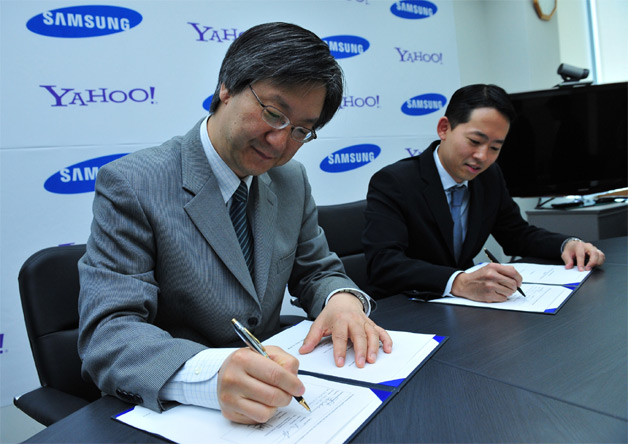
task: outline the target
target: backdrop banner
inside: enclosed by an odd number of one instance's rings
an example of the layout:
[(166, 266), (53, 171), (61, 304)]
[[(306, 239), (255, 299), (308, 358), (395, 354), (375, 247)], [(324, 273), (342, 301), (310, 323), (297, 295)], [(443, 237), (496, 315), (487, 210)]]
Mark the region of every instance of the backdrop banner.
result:
[(341, 109), (330, 123), (320, 131), (318, 140), (304, 146), (294, 157), (306, 165), (316, 204), (326, 205), (365, 199), (369, 178), (382, 167), (404, 157), (419, 155), (436, 136), (435, 128), (449, 97), (460, 85), (452, 0), (387, 0), (183, 1), (23, 1), (1, 0), (0, 21), (1, 64), (0, 69), (0, 206), (0, 405), (9, 405), (14, 397), (39, 386), (24, 325), (17, 280), (20, 267), (30, 255), (43, 248), (62, 244), (85, 243), (89, 235), (94, 184), (99, 167), (119, 157), (185, 133), (208, 111), (222, 57), (235, 38), (253, 25), (273, 21), (286, 21), (309, 28), (326, 42), (346, 74), (347, 86)]

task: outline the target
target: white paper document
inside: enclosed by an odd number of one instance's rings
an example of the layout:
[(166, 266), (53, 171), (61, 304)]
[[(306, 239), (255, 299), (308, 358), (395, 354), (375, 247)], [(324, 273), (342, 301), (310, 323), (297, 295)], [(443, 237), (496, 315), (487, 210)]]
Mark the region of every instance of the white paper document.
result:
[(398, 331), (388, 331), (393, 343), (393, 352), (387, 355), (380, 346), (376, 362), (372, 364), (366, 363), (364, 368), (358, 368), (355, 363), (355, 354), (351, 343), (348, 348), (344, 366), (339, 368), (335, 364), (333, 354), (333, 347), (331, 337), (323, 338), (317, 347), (309, 354), (299, 354), (299, 350), (312, 324), (312, 321), (304, 321), (264, 341), (264, 345), (271, 345), (278, 346), (288, 353), (296, 357), (300, 362), (299, 371), (303, 371), (376, 384), (380, 384), (405, 379), (436, 349), (443, 338), (432, 334), (420, 334)]
[(311, 409), (311, 413), (307, 411), (293, 399), (291, 404), (279, 410), (266, 424), (245, 425), (232, 422), (223, 417), (220, 411), (195, 406), (179, 405), (167, 411), (160, 413), (138, 406), (127, 412), (119, 415), (116, 419), (133, 427), (153, 433), (178, 443), (201, 443), (232, 444), (237, 443), (248, 444), (341, 443), (347, 440), (383, 402), (368, 388), (339, 383), (302, 375), (300, 377), (306, 387), (305, 398)]
[(179, 443), (196, 443), (200, 442), (256, 444), (327, 443), (340, 443), (349, 439), (384, 402), (399, 391), (405, 380), (424, 363), (446, 338), (440, 336), (393, 331), (388, 331), (393, 341), (393, 351), (389, 355), (380, 350), (375, 364), (367, 364), (362, 370), (355, 365), (353, 348), (348, 347), (345, 367), (337, 368), (334, 362), (331, 338), (325, 338), (310, 354), (300, 355), (298, 351), (311, 327), (312, 321), (304, 321), (297, 325), (285, 330), (265, 341), (263, 345), (275, 345), (294, 355), (300, 361), (299, 376), (306, 389), (303, 397), (311, 408), (311, 413), (306, 410), (293, 399), (290, 405), (279, 410), (267, 423), (258, 425), (244, 425), (231, 422), (223, 417), (220, 411), (194, 406), (180, 405), (160, 414), (139, 406), (117, 416), (117, 420), (134, 427)]
[(590, 274), (590, 271), (580, 271), (575, 267), (571, 269), (566, 269), (564, 265), (544, 265), (525, 263), (514, 263), (508, 264), (514, 267), (522, 277), (524, 283), (577, 286)]
[[(575, 290), (591, 272), (589, 271), (578, 272), (577, 268), (568, 270), (562, 265), (547, 265), (523, 263), (510, 263), (505, 265), (513, 266), (524, 279), (521, 288), (526, 295), (526, 298), (517, 291), (504, 302), (494, 303), (479, 302), (459, 297), (446, 297), (432, 300), (429, 302), (507, 310), (522, 311), (551, 314), (555, 314)], [(469, 273), (482, 268), (487, 263), (481, 263), (465, 271)]]

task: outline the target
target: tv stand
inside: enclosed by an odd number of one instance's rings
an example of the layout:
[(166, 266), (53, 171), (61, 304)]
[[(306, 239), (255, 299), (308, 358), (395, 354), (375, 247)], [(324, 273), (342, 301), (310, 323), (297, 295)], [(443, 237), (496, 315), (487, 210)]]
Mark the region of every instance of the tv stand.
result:
[(529, 223), (552, 231), (575, 236), (587, 241), (594, 241), (608, 238), (628, 235), (628, 202), (614, 202), (612, 203), (598, 203), (594, 205), (565, 208), (545, 208), (526, 211), (527, 218)]
[(563, 209), (579, 207), (584, 207), (596, 205), (599, 201), (593, 198), (590, 194), (589, 196), (580, 196), (558, 197), (545, 198), (547, 200), (542, 201), (544, 198), (539, 198), (539, 202), (537, 204), (536, 209), (546, 209), (550, 208)]

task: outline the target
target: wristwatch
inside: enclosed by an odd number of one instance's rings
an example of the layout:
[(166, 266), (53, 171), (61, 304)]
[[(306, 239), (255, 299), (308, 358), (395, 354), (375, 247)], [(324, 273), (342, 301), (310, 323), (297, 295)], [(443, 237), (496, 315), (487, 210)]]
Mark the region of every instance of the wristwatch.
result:
[(325, 302), (326, 306), (331, 297), (338, 293), (344, 292), (349, 293), (353, 295), (360, 300), (363, 306), (363, 309), (367, 317), (368, 317), (376, 305), (376, 302), (369, 296), (359, 290), (350, 288), (342, 288), (335, 291), (328, 296)]
[(561, 246), (561, 253), (563, 252), (566, 245), (571, 241), (579, 242), (583, 242), (582, 240), (576, 237), (570, 237), (566, 239), (565, 239)]

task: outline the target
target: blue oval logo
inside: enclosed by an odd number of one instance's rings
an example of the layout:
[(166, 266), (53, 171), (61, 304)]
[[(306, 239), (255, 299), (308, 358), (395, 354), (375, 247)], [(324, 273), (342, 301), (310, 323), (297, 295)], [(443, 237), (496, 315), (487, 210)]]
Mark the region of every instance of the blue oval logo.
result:
[(397, 1), (392, 5), (390, 9), (393, 14), (401, 18), (408, 19), (421, 19), (428, 18), (436, 14), (438, 8), (436, 5), (428, 1), (422, 0), (406, 0), (402, 1)]
[(59, 171), (48, 178), (44, 184), (44, 187), (47, 191), (58, 194), (76, 194), (90, 192), (94, 191), (96, 178), (99, 168), (110, 162), (126, 155), (128, 153), (109, 155), (91, 159), (69, 166)]
[(51, 37), (70, 38), (81, 38), (102, 36), (126, 31), (138, 25), (142, 20), (142, 15), (131, 9), (116, 6), (94, 5), (87, 5), (83, 6), (74, 6), (47, 11), (31, 18), (26, 25), (29, 30), (37, 34)]
[(421, 95), (409, 99), (402, 105), (401, 110), (405, 114), (413, 116), (417, 116), (429, 114), (438, 111), (445, 107), (447, 100), (445, 96), (435, 93), (430, 93)]
[(212, 94), (203, 101), (202, 106), (206, 111), (209, 111), (210, 109), (211, 104), (214, 95)]
[(379, 146), (372, 144), (361, 144), (347, 147), (339, 150), (325, 157), (320, 165), (321, 170), (331, 173), (343, 172), (359, 168), (373, 161), (380, 154), (381, 150)]
[(351, 57), (359, 55), (368, 50), (370, 43), (365, 39), (361, 37), (348, 35), (340, 35), (336, 36), (332, 36), (321, 39), (326, 42), (329, 47), (331, 53), (334, 58), (339, 59)]

